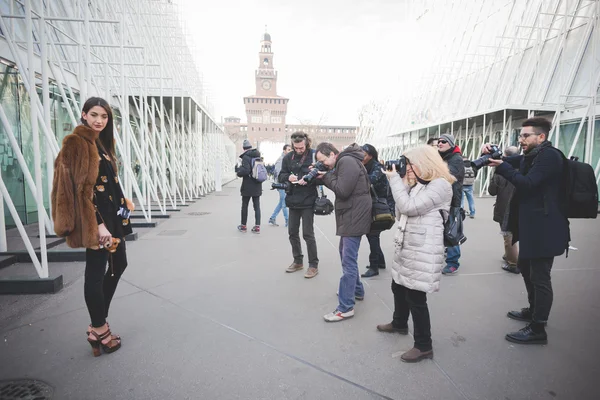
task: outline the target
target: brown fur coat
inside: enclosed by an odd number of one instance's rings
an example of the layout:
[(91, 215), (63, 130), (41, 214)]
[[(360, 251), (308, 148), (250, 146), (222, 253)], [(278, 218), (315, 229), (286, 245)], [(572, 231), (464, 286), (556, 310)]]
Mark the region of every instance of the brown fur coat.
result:
[(72, 134), (66, 136), (63, 141), (62, 147), (55, 161), (54, 168), (53, 186), (51, 195), (52, 209), (52, 215), (55, 231), (58, 236), (65, 237), (68, 245), (73, 248), (98, 248), (98, 227), (93, 200), (93, 189), (98, 176), (99, 166), (99, 155), (95, 141), (99, 135), (88, 127), (82, 125), (76, 127)]

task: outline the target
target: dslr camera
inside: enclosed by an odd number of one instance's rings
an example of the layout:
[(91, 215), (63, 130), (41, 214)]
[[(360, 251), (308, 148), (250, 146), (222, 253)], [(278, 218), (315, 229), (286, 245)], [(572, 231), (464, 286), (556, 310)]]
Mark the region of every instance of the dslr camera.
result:
[(317, 177), (319, 171), (324, 172), (328, 170), (327, 166), (321, 162), (319, 161), (314, 164), (313, 169), (312, 169), (304, 176), (302, 178), (305, 182), (310, 183), (313, 179)]
[(292, 189), (292, 185), (291, 183), (286, 181), (287, 182), (281, 183), (272, 183), (271, 191), (272, 190), (279, 189), (284, 190), (286, 194), (290, 194), (290, 193)]
[(490, 145), (491, 149), (489, 154), (485, 154), (470, 163), (473, 169), (479, 169), (489, 164), (489, 159), (493, 159), (497, 160), (502, 158), (502, 151), (496, 144)]
[(385, 162), (384, 164), (384, 168), (388, 171), (392, 171), (392, 167), (395, 165), (397, 173), (399, 174), (402, 179), (406, 174), (407, 160), (405, 156), (400, 156), (400, 158), (396, 160), (390, 160)]

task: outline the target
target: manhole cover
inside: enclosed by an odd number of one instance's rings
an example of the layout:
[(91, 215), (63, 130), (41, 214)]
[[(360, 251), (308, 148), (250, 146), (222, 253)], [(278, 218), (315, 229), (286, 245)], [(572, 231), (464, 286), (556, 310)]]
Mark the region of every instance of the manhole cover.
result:
[(195, 216), (199, 216), (208, 215), (211, 213), (209, 212), (190, 212), (186, 214), (188, 215)]
[(186, 230), (165, 230), (158, 233), (158, 235), (163, 236), (180, 236), (186, 233), (188, 231)]
[(35, 380), (23, 379), (24, 380), (0, 381), (0, 400), (48, 400), (52, 399), (53, 392), (53, 388), (43, 382)]

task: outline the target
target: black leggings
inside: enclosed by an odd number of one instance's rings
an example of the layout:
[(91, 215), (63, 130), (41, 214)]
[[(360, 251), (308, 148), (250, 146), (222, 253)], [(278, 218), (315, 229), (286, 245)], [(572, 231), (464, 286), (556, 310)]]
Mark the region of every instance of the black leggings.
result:
[(96, 250), (86, 249), (86, 262), (84, 292), (85, 301), (88, 309), (93, 327), (97, 328), (105, 325), (110, 304), (116, 290), (119, 280), (127, 265), (125, 240), (122, 238), (116, 252), (111, 254), (105, 249)]
[(248, 210), (250, 199), (252, 199), (254, 211), (255, 211), (255, 225), (260, 226), (261, 215), (260, 204), (260, 196), (242, 196), (241, 222), (241, 225), (246, 225), (248, 217)]

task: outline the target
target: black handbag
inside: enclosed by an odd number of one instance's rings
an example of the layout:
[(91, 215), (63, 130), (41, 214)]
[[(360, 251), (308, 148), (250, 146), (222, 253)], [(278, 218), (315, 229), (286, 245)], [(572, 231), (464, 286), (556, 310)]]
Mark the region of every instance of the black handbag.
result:
[(373, 185), (370, 185), (372, 196), (372, 216), (371, 233), (375, 233), (391, 229), (395, 222), (395, 217), (393, 212), (390, 208), (387, 202), (387, 199), (381, 198), (378, 197), (374, 189)]
[(445, 247), (454, 247), (463, 244), (467, 239), (463, 232), (463, 222), (466, 216), (464, 209), (461, 207), (450, 207), (447, 219), (444, 219), (444, 213), (440, 210), (439, 210), (444, 222), (444, 243)]
[(313, 209), (314, 215), (322, 215), (322, 216), (331, 214), (334, 210), (334, 206), (332, 202), (328, 199), (326, 195), (324, 195), (323, 187), (320, 185), (320, 196), (316, 200)]

